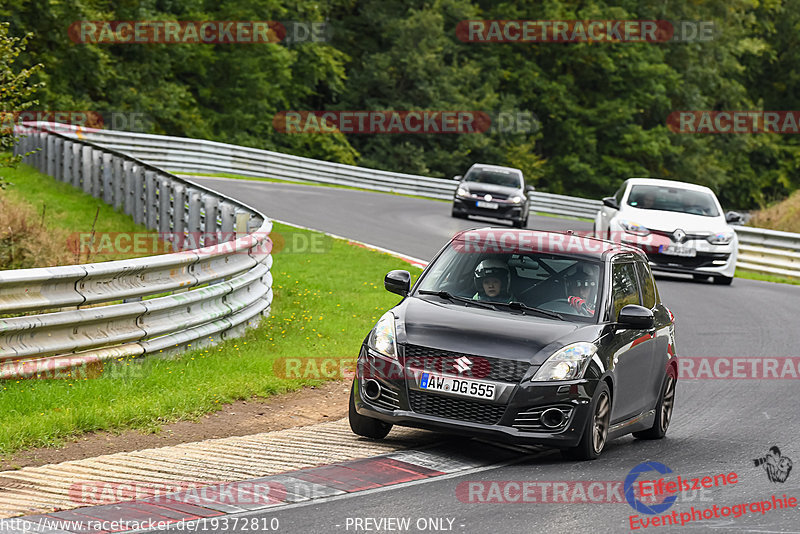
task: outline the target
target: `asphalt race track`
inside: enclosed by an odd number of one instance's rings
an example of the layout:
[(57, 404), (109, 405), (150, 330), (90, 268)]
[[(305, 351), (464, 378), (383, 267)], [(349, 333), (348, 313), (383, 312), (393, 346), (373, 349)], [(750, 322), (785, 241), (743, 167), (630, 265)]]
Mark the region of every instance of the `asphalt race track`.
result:
[[(362, 492), (306, 504), (291, 505), (246, 516), (278, 518), (281, 532), (457, 532), (480, 533), (515, 532), (617, 532), (634, 530), (652, 532), (676, 531), (725, 532), (800, 532), (800, 508), (762, 511), (752, 506), (740, 517), (734, 517), (742, 508), (731, 509), (728, 518), (720, 515), (730, 507), (755, 501), (771, 501), (772, 496), (800, 497), (800, 468), (790, 473), (785, 482), (770, 482), (763, 467), (755, 466), (753, 460), (766, 455), (771, 446), (778, 446), (783, 456), (800, 463), (800, 383), (797, 376), (784, 379), (686, 378), (684, 371), (678, 385), (675, 411), (666, 440), (651, 442), (638, 441), (629, 436), (609, 443), (599, 461), (578, 463), (562, 460), (558, 453), (519, 454), (513, 461), (498, 457), (498, 467), (375, 491)], [(450, 203), (345, 189), (265, 182), (196, 178), (197, 182), (252, 205), (276, 219), (370, 243), (427, 261), (456, 231), (492, 222), (450, 218)], [(796, 358), (800, 341), (800, 287), (737, 279), (730, 288), (680, 277), (658, 277), (658, 288), (663, 300), (676, 316), (677, 355), (685, 359), (705, 357), (751, 358), (740, 369), (759, 364), (758, 358)], [(606, 483), (623, 481), (633, 468), (645, 461), (660, 462), (685, 479), (736, 472), (738, 482), (722, 487), (681, 492), (672, 508), (659, 515), (638, 514), (625, 500), (624, 489)], [(641, 522), (677, 511), (676, 518), (716, 507), (720, 517), (687, 522), (684, 526), (642, 526)], [(547, 217), (531, 217), (528, 228), (589, 230), (590, 223)], [(598, 481), (609, 495), (591, 498), (578, 491)], [(538, 489), (523, 503), (518, 489), (523, 482), (536, 482)], [(541, 502), (545, 488), (554, 489), (557, 482), (567, 482), (569, 490), (554, 499), (553, 491)], [(394, 528), (404, 523), (377, 523), (383, 518), (409, 518), (408, 527)], [(479, 482), (471, 499), (459, 483)], [(467, 456), (478, 443), (462, 441), (460, 445)], [(659, 478), (652, 472), (640, 478)], [(482, 498), (502, 502), (478, 502)]]

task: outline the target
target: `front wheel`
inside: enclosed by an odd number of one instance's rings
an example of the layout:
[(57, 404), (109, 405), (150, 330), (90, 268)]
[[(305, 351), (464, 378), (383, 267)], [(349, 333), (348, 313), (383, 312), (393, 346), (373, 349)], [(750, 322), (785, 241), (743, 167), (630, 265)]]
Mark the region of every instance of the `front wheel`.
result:
[(668, 372), (665, 377), (660, 398), (656, 408), (655, 420), (652, 427), (644, 431), (634, 432), (633, 436), (638, 439), (661, 439), (665, 436), (671, 420), (674, 404), (676, 385), (676, 381), (673, 375)]
[(389, 433), (393, 425), (376, 419), (358, 414), (355, 408), (354, 395), (356, 381), (354, 381), (351, 390), (349, 404), (349, 423), (352, 431), (357, 435), (377, 440), (382, 439)]
[(607, 384), (602, 380), (595, 391), (590, 410), (591, 414), (579, 443), (576, 447), (563, 450), (562, 453), (568, 458), (578, 460), (593, 460), (598, 458), (602, 452), (607, 442), (610, 423), (611, 403), (611, 397)]
[(713, 279), (714, 284), (721, 285), (731, 285), (733, 280), (733, 277), (721, 276), (715, 276)]

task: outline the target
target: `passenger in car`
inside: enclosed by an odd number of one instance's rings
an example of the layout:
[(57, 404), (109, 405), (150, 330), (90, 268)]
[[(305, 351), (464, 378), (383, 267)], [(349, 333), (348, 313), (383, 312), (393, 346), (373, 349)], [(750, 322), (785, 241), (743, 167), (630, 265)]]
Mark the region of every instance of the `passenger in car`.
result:
[(595, 312), (597, 286), (599, 279), (599, 269), (597, 265), (583, 264), (579, 264), (572, 273), (567, 276), (568, 303), (583, 316), (593, 316)]

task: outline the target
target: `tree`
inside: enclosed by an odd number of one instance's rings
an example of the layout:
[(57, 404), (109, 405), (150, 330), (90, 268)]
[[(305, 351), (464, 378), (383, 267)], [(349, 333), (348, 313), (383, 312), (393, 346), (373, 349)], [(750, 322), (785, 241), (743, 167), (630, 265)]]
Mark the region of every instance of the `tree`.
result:
[[(33, 34), (29, 34), (21, 38), (9, 36), (9, 23), (0, 23), (0, 169), (7, 167), (15, 167), (22, 159), (21, 155), (13, 156), (10, 151), (18, 141), (14, 134), (13, 125), (19, 112), (24, 111), (38, 103), (32, 96), (41, 83), (29, 84), (29, 78), (36, 72), (44, 67), (40, 63), (28, 69), (23, 68), (17, 72), (15, 64), (20, 53), (24, 50), (28, 40)], [(0, 189), (4, 188), (7, 182), (0, 174)]]

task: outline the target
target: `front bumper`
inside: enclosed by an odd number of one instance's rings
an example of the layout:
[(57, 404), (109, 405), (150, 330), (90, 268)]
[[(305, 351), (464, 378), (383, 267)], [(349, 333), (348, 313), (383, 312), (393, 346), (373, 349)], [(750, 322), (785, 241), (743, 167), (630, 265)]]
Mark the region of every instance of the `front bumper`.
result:
[(497, 201), (498, 209), (478, 208), (477, 203), (478, 199), (468, 199), (455, 197), (453, 203), (453, 211), (458, 214), (481, 216), (500, 219), (511, 220), (521, 220), (525, 219), (524, 204), (515, 204)]
[[(419, 370), (404, 365), (403, 360), (390, 360), (362, 346), (359, 357), (354, 400), (356, 411), (360, 414), (393, 424), (469, 436), (480, 436), (512, 443), (531, 444), (565, 448), (576, 446), (581, 438), (589, 417), (591, 401), (597, 382), (585, 379), (571, 381), (543, 383), (526, 380), (515, 383), (482, 379), (481, 382), (494, 382), (501, 393), (495, 402), (420, 389)], [(541, 412), (552, 407), (563, 411), (564, 423), (556, 428), (548, 430), (541, 422)], [(372, 399), (366, 397), (365, 386), (370, 382), (378, 382), (381, 395), (375, 396), (375, 383), (370, 384)]]
[(681, 256), (664, 254), (660, 246), (673, 243), (667, 240), (662, 243), (658, 241), (651, 242), (646, 238), (638, 238), (632, 235), (628, 236), (623, 233), (622, 242), (628, 244), (642, 248), (647, 255), (652, 271), (688, 274), (734, 277), (736, 267), (738, 243), (735, 241), (727, 245), (713, 245), (704, 240), (695, 240), (688, 243), (695, 251), (695, 256)]

